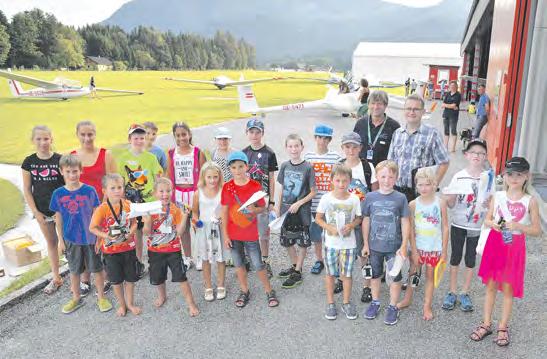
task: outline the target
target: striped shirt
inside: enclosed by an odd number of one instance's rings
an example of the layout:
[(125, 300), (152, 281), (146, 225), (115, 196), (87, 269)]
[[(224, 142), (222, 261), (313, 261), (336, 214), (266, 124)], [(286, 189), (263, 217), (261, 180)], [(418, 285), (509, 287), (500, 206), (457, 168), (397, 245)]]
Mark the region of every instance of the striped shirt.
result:
[(330, 175), (335, 164), (339, 163), (342, 158), (339, 154), (333, 151), (330, 151), (325, 154), (320, 155), (315, 152), (309, 152), (304, 155), (304, 160), (308, 161), (312, 166), (315, 172), (315, 181), (317, 193), (312, 200), (312, 205), (311, 209), (312, 213), (316, 213), (317, 207), (323, 194), (330, 192), (330, 186), (331, 182)]
[(230, 149), (228, 153), (224, 156), (220, 154), (219, 154), (217, 150), (214, 150), (211, 157), (212, 157), (212, 161), (217, 164), (221, 168), (224, 182), (225, 183), (232, 179), (232, 175), (229, 169), (228, 162), (227, 164), (227, 159), (229, 155), (234, 150)]
[(406, 126), (398, 128), (394, 133), (388, 155), (388, 159), (396, 162), (399, 168), (399, 176), (397, 180), (396, 185), (400, 187), (412, 187), (412, 178), (411, 171), (415, 169), (448, 163), (449, 161), (449, 155), (446, 148), (443, 143), (442, 138), (438, 130), (422, 123), (416, 132), (412, 133), (407, 131)]

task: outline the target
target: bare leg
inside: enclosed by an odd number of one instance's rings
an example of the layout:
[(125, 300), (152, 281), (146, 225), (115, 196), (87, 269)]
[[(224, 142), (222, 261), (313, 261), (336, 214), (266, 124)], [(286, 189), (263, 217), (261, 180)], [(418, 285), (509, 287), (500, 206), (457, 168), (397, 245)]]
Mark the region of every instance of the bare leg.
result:
[(217, 287), (225, 287), (225, 280), (226, 266), (225, 262), (217, 262)]
[(375, 278), (377, 279), (372, 278), (374, 279), (371, 279), (371, 288), (372, 296), (373, 300), (375, 300), (379, 301), (380, 289), (380, 278)]
[(271, 286), (266, 269), (261, 269), (263, 270), (257, 271), (257, 275), (263, 286), (266, 293), (270, 293), (272, 289)]
[(289, 247), (288, 246), (287, 251), (291, 262), (294, 266), (298, 266), (297, 265), (298, 260), (296, 252), (295, 245), (293, 245)]
[(457, 290), (457, 279), (459, 266), (451, 266), (450, 269), (450, 285), (449, 287), (451, 292), (455, 294)]
[(99, 300), (103, 299), (104, 297), (104, 280), (103, 273), (102, 271), (100, 272), (94, 273), (94, 282), (97, 292), (97, 296)]
[(492, 313), (494, 308), (497, 288), (496, 289), (497, 284), (492, 280), (487, 283), (486, 290), (484, 308), (483, 318), (483, 322), (486, 326), (490, 326), (492, 323)]
[(77, 274), (70, 273), (71, 287), (72, 296), (73, 300), (78, 301), (79, 301), (80, 297), (80, 276), (81, 275)]
[(466, 267), (464, 271), (464, 282), (462, 290), (464, 293), (468, 293), (471, 283), (473, 277), (474, 269), (472, 268), (468, 268)]
[(270, 241), (268, 236), (266, 239), (260, 239), (259, 242), (260, 247), (262, 256), (269, 256), (269, 245)]
[(325, 283), (327, 298), (327, 303), (330, 304), (334, 303), (334, 283), (335, 277), (330, 275), (326, 275), (325, 278)]
[(324, 262), (323, 256), (322, 249), (322, 243), (323, 242), (319, 241), (315, 243), (314, 244), (314, 248), (315, 252), (316, 260)]
[(446, 148), (448, 149), (449, 140), (449, 136), (446, 136), (446, 134), (443, 138), (443, 142)]
[(507, 328), (511, 315), (512, 311), (513, 299), (513, 290), (510, 284), (504, 282), (503, 287), (503, 293), (502, 314), (501, 318), (499, 322), (499, 328)]
[(397, 303), (399, 299), (401, 290), (401, 282), (397, 282), (396, 284), (395, 282), (390, 285), (390, 305), (395, 306), (396, 306)]
[(134, 291), (135, 283), (127, 282), (125, 282), (126, 305), (127, 309), (129, 309), (133, 315), (139, 315), (142, 311), (143, 310), (139, 307), (134, 305)]
[[(307, 248), (303, 247), (299, 247), (299, 251), (298, 251), (296, 267), (295, 269), (298, 271), (302, 271), (303, 264), (306, 256), (307, 254)], [(294, 246), (292, 248), (296, 249), (294, 247)]]
[(457, 140), (457, 136), (451, 135), (450, 138), (451, 145), (450, 150), (450, 152), (455, 152), (455, 149)]
[(184, 232), (183, 232), (181, 237), (184, 254), (187, 258), (192, 256), (191, 245), (191, 239), (189, 226), (189, 219), (185, 230)]
[[(399, 309), (405, 308), (411, 305), (412, 304), (414, 289), (409, 282), (409, 284), (404, 295), (403, 300), (396, 304)], [(409, 273), (417, 273), (417, 269), (412, 263), (409, 270)]]
[(126, 304), (126, 300), (124, 296), (124, 289), (123, 284), (114, 284), (113, 287), (115, 296), (118, 304), (118, 308), (115, 314), (119, 317), (123, 317), (126, 315), (127, 309)]
[(55, 228), (55, 223), (51, 222), (39, 226), (46, 240), (47, 244), (47, 251), (50, 263), (50, 267), (53, 275), (53, 280), (58, 283), (62, 283), (62, 279), (59, 273), (59, 260), (58, 239), (57, 234)]
[[(353, 278), (349, 277), (340, 276), (341, 281), (342, 279), (343, 285), (343, 303), (345, 304), (349, 303), (351, 299), (352, 283), (352, 279)], [(333, 291), (331, 291), (331, 295), (333, 295)]]
[(167, 298), (166, 297), (166, 287), (165, 283), (161, 283), (163, 284), (157, 285), (158, 293), (158, 295), (156, 299), (154, 301), (154, 305), (159, 308), (160, 307), (164, 304)]
[(248, 292), (248, 283), (247, 272), (244, 265), (236, 268), (236, 274), (240, 287), (240, 289), (244, 292)]
[(210, 289), (212, 288), (211, 269), (211, 263), (208, 261), (202, 261), (203, 276), (204, 284), (206, 289)]
[(90, 273), (86, 270), (81, 274), (81, 282), (85, 283), (90, 284), (91, 277)]
[(190, 285), (189, 285), (188, 281), (185, 281), (180, 283), (181, 290), (188, 308), (190, 316), (193, 317), (197, 316), (199, 314), (199, 310), (194, 301)]
[(423, 312), (423, 319), (428, 321), (433, 319), (432, 304), (434, 289), (434, 268), (430, 266), (426, 266), (426, 279), (424, 299)]

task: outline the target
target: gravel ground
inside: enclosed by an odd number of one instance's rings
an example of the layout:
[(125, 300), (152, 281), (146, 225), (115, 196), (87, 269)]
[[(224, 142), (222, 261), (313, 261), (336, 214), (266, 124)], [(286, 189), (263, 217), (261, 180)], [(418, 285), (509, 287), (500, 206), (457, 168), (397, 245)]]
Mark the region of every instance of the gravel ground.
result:
[[(129, 315), (118, 320), (113, 312), (99, 313), (92, 295), (85, 299), (86, 305), (71, 315), (61, 315), (60, 308), (69, 298), (68, 284), (51, 297), (38, 293), (21, 303), (0, 313), (0, 345), (2, 358), (54, 358), (59, 357), (102, 358), (149, 358), (182, 356), (199, 358), (237, 355), (244, 358), (341, 357), (411, 358), (420, 357), (474, 358), (479, 357), (520, 358), (542, 358), (545, 346), (546, 330), (544, 309), (546, 304), (545, 242), (533, 238), (528, 241), (528, 259), (525, 299), (515, 301), (511, 326), (512, 342), (508, 348), (498, 348), (489, 337), (481, 343), (472, 342), (468, 337), (473, 328), (480, 322), (484, 290), (478, 279), (473, 282), (471, 294), (475, 301), (476, 311), (464, 314), (457, 308), (451, 312), (441, 311), (440, 305), (447, 288), (447, 277), (435, 293), (434, 302), (435, 321), (427, 322), (422, 321), (423, 286), (417, 290), (414, 305), (402, 312), (397, 326), (389, 327), (383, 323), (384, 310), (376, 320), (370, 321), (360, 317), (366, 305), (359, 302), (361, 278), (356, 268), (354, 275), (356, 279), (352, 297), (359, 310), (359, 318), (352, 322), (341, 315), (333, 322), (324, 319), (325, 300), (323, 278), (308, 273), (314, 258), (310, 254), (305, 264), (304, 283), (293, 290), (281, 289), (281, 280), (274, 278), (273, 283), (281, 303), (278, 308), (268, 308), (265, 297), (254, 272), (250, 272), (251, 300), (247, 308), (239, 309), (233, 305), (238, 289), (233, 269), (228, 270), (227, 280), (228, 296), (225, 301), (204, 302), (201, 273), (191, 270), (189, 278), (201, 315), (190, 319), (177, 285), (168, 283), (168, 302), (159, 310), (152, 305), (155, 294), (146, 277), (136, 285), (136, 303), (144, 308), (139, 317)], [(311, 144), (311, 126), (318, 121), (334, 124), (338, 135), (352, 128), (353, 121), (315, 112), (304, 115), (272, 115), (266, 120), (267, 142), (281, 154), (285, 134), (297, 130), (305, 135), (305, 143)], [(284, 251), (275, 240), (271, 245), (271, 255), (274, 272), (286, 267), (288, 262)], [(212, 131), (204, 129), (194, 132), (197, 144), (206, 143)], [(241, 131), (243, 121), (234, 121), (228, 125)], [(388, 291), (385, 284), (382, 288), (382, 302), (386, 303)], [(453, 164), (462, 163), (461, 155), (454, 155)], [(500, 313), (499, 305), (495, 313), (495, 323)], [(438, 112), (431, 121), (438, 124)], [(449, 174), (455, 172), (458, 166), (454, 165)], [(338, 294), (337, 305), (342, 304)]]

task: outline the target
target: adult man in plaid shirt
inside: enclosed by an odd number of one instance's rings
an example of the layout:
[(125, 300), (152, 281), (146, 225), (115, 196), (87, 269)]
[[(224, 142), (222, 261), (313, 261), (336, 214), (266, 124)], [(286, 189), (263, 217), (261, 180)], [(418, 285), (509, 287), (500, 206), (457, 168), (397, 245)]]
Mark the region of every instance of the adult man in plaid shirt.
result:
[(395, 188), (400, 192), (405, 194), (409, 202), (416, 198), (415, 184), (413, 178), (418, 168), (429, 167), (437, 164), (437, 183), (440, 183), (446, 172), (449, 165), (449, 156), (440, 134), (436, 128), (420, 123), (424, 112), (424, 100), (419, 96), (414, 94), (407, 97), (403, 110), (406, 121), (406, 125), (399, 128), (394, 132), (388, 155), (388, 159), (396, 162), (399, 167), (399, 176), (397, 180)]

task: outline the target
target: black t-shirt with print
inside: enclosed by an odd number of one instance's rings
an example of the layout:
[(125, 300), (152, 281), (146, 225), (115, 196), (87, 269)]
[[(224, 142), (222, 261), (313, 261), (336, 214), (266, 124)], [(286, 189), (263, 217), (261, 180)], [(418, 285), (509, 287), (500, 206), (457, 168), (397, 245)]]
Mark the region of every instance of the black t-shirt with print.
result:
[(64, 185), (64, 180), (60, 172), (59, 166), (60, 154), (55, 153), (48, 159), (39, 159), (36, 153), (25, 158), (21, 166), (22, 169), (30, 173), (33, 199), (38, 210), (47, 216), (52, 216), (54, 213), (49, 208), (53, 191), (58, 188)]
[(253, 149), (250, 145), (243, 149), (243, 151), (247, 156), (249, 161), (249, 166), (248, 173), (251, 179), (258, 181), (261, 185), (264, 191), (269, 194), (269, 173), (274, 172), (278, 170), (278, 165), (275, 153), (269, 146), (265, 145), (257, 150)]
[(458, 108), (458, 110), (451, 109), (447, 108), (444, 109), (443, 114), (443, 118), (447, 118), (458, 117), (459, 113), (459, 108), (461, 100), (461, 94), (457, 91), (453, 94), (449, 93), (451, 92), (446, 93), (444, 99), (443, 98), (443, 103), (448, 104), (456, 104)]
[[(385, 125), (373, 149), (373, 158), (371, 162), (374, 167), (379, 163), (387, 159), (387, 158), (394, 131), (401, 126), (397, 121), (386, 115)], [(367, 151), (370, 147), (370, 145), (376, 137), (382, 125), (374, 126), (369, 115), (358, 120), (355, 125), (353, 131), (359, 134), (363, 144), (362, 149), (359, 155), (360, 159), (366, 159)], [(369, 140), (367, 123), (370, 123), (370, 129), (372, 140)]]

